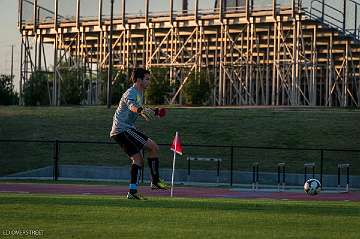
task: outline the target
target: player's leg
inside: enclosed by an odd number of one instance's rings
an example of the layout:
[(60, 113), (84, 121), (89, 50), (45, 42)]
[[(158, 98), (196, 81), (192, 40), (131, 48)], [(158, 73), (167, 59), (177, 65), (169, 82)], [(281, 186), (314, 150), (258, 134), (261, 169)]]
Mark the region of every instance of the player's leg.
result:
[(144, 146), (147, 149), (148, 153), (148, 162), (152, 179), (151, 186), (152, 189), (168, 189), (168, 185), (162, 180), (160, 179), (159, 168), (159, 147), (156, 143), (156, 142), (149, 138)]
[(148, 158), (147, 158), (152, 180), (153, 183), (157, 183), (159, 180), (159, 148), (157, 144), (152, 140), (149, 138), (146, 143), (145, 146), (145, 147), (147, 150)]
[(147, 138), (145, 139), (137, 137), (131, 130), (129, 130), (114, 136), (113, 139), (121, 146), (124, 151), (129, 157), (132, 163), (130, 167), (130, 177), (129, 192), (127, 196), (130, 199), (144, 199), (141, 195), (137, 193), (137, 187), (138, 171), (143, 167), (144, 163), (143, 157), (141, 151), (143, 147), (146, 142)]
[(133, 155), (129, 158), (133, 161), (132, 162), (130, 169), (130, 178), (129, 191), (127, 197), (129, 199), (144, 199), (138, 192), (137, 188), (138, 178), (138, 173), (142, 168), (144, 164), (144, 161), (142, 156), (141, 153), (137, 153)]

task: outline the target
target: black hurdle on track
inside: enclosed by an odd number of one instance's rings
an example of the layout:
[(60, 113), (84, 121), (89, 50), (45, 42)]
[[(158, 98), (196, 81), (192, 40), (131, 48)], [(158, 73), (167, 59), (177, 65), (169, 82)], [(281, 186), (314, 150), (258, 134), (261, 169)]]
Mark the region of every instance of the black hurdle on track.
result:
[(258, 189), (259, 183), (259, 162), (254, 162), (252, 165), (252, 171), (253, 175), (252, 182), (252, 190), (254, 191)]
[(196, 157), (187, 157), (188, 165), (187, 178), (188, 182), (190, 179), (191, 163), (189, 162), (194, 161), (201, 161), (216, 162), (217, 164), (217, 183), (221, 182), (220, 181), (220, 164), (222, 160), (221, 158), (214, 158)]
[(281, 190), (280, 191), (281, 173), (282, 175), (282, 191), (283, 191), (285, 191), (285, 183), (286, 185), (285, 178), (286, 178), (285, 173), (285, 163), (281, 162), (283, 163), (279, 163), (277, 164), (278, 176), (278, 192), (280, 192)]
[(349, 180), (350, 176), (350, 164), (346, 163), (342, 164), (338, 164), (337, 167), (338, 165), (338, 181), (337, 188), (340, 189), (341, 185), (341, 169), (346, 168), (346, 192), (349, 192), (350, 188), (349, 189), (350, 178)]
[(304, 182), (306, 182), (308, 180), (307, 175), (307, 169), (310, 168), (312, 169), (312, 178), (315, 178), (315, 163), (313, 162), (311, 163), (304, 163)]

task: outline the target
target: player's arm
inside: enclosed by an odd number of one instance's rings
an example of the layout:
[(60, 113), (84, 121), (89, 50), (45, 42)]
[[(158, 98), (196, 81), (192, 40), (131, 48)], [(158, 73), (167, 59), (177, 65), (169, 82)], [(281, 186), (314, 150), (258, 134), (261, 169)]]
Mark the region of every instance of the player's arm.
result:
[(155, 117), (161, 118), (165, 116), (166, 112), (167, 111), (163, 108), (152, 108), (141, 106), (143, 107), (139, 107), (133, 106), (135, 107), (132, 107), (131, 111), (139, 114), (147, 120), (153, 119)]
[(152, 109), (148, 107), (144, 106), (140, 106), (136, 103), (135, 96), (134, 96), (130, 94), (128, 98), (127, 99), (127, 104), (129, 108), (129, 110), (135, 113), (137, 113), (141, 116), (146, 120), (149, 121), (149, 120), (154, 118), (155, 117), (163, 117), (165, 114), (165, 109), (158, 108)]
[(141, 116), (146, 120), (148, 121), (154, 117), (155, 115), (153, 110), (147, 107), (139, 106), (136, 104), (134, 100), (130, 99), (128, 99), (128, 103), (130, 111), (137, 113)]
[(142, 111), (138, 109), (142, 107), (139, 107), (134, 104), (131, 104), (129, 108), (131, 109), (129, 110), (135, 113), (139, 113), (139, 111)]
[(154, 118), (155, 114), (153, 110), (151, 108), (140, 106), (142, 107), (136, 107), (136, 112), (144, 118), (144, 119), (148, 121), (153, 118)]

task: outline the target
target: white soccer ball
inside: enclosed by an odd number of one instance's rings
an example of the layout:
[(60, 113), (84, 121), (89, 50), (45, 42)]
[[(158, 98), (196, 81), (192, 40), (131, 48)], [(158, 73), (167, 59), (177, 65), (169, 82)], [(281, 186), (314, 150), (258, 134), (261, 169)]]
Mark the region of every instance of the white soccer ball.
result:
[(304, 187), (304, 191), (309, 195), (316, 195), (320, 193), (321, 189), (321, 184), (319, 180), (315, 179), (309, 179), (305, 182)]

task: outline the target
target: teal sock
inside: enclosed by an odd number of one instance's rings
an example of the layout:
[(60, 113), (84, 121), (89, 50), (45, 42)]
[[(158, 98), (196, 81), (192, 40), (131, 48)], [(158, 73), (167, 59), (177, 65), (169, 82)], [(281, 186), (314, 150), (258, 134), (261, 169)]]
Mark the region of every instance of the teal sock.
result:
[(137, 192), (137, 185), (135, 184), (129, 184), (129, 191), (132, 195), (133, 194)]

